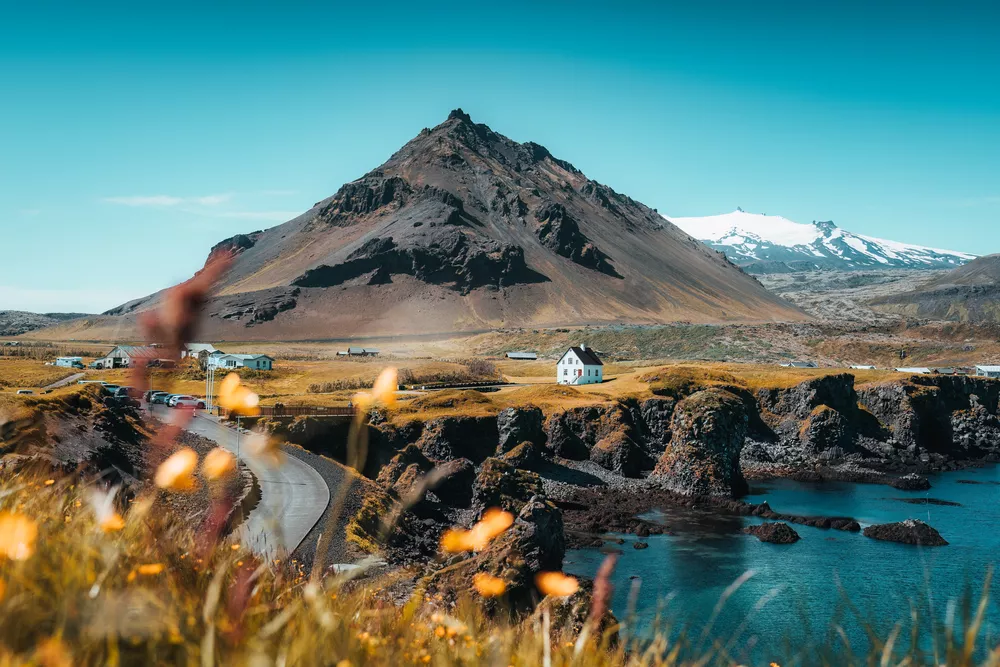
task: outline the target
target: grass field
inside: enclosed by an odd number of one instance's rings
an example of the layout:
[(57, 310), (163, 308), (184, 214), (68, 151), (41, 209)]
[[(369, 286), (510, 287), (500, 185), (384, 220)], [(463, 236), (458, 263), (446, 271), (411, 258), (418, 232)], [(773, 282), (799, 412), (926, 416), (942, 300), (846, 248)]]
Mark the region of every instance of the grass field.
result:
[(29, 359), (0, 358), (0, 391), (40, 388), (79, 372), (74, 369), (51, 366), (46, 366), (43, 362)]

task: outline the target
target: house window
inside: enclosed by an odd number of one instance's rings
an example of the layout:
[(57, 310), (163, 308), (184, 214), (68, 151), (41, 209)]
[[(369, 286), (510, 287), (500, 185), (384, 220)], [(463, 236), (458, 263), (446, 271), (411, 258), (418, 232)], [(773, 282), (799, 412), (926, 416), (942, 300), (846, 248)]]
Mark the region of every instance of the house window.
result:
[(563, 371), (563, 375), (566, 376), (568, 375), (568, 369), (564, 368)]

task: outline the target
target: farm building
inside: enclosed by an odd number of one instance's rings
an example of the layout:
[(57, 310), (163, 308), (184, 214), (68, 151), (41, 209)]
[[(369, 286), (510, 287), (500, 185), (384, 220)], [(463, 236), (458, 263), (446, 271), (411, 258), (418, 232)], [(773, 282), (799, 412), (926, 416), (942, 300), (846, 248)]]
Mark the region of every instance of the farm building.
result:
[(79, 366), (81, 368), (83, 367), (82, 363), (83, 361), (82, 357), (60, 357), (56, 359), (56, 360), (54, 365), (58, 367), (75, 367)]
[(893, 369), (897, 372), (915, 374), (929, 374), (933, 371), (928, 367), (902, 367)]
[(338, 352), (338, 355), (343, 356), (356, 356), (371, 357), (378, 356), (380, 351), (375, 348), (356, 347), (352, 346), (345, 351)]
[(857, 370), (875, 370), (878, 368), (873, 365), (851, 365), (850, 368)]
[(603, 363), (593, 351), (584, 345), (577, 347), (570, 347), (557, 363), (557, 383), (562, 384), (580, 385), (584, 384), (599, 383), (603, 381)]
[(217, 352), (208, 356), (208, 366), (212, 367), (229, 369), (242, 368), (247, 368), (257, 370), (265, 370), (269, 371), (273, 369), (273, 358), (267, 355), (261, 354), (226, 354)]
[(129, 368), (146, 365), (160, 356), (160, 351), (152, 346), (137, 346), (119, 345), (112, 349), (107, 355), (92, 362), (91, 366), (98, 369)]
[(537, 360), (537, 354), (533, 352), (507, 352), (505, 356), (509, 359), (516, 360)]
[(975, 375), (977, 376), (991, 378), (1000, 378), (1000, 366), (996, 365), (977, 365), (975, 368)]
[(218, 351), (212, 344), (204, 343), (187, 343), (182, 349), (180, 355), (182, 359), (190, 356), (198, 358), (202, 352), (204, 352), (210, 355)]
[(811, 361), (793, 361), (780, 364), (781, 367), (794, 368), (817, 368), (818, 366), (815, 362)]

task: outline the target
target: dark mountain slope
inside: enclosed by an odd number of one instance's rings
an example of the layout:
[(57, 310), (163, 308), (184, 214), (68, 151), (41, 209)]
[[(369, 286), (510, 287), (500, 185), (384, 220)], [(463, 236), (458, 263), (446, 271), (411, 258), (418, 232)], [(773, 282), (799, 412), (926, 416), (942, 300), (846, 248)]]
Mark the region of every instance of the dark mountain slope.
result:
[[(442, 125), (423, 131), (378, 168), (352, 182), (299, 217), (274, 228), (225, 240), (212, 250), (236, 252), (236, 262), (209, 308), (208, 337), (234, 339), (302, 339), (384, 334), (448, 332), (510, 326), (536, 326), (618, 322), (649, 323), (687, 320), (704, 322), (802, 320), (802, 313), (773, 295), (718, 253), (689, 237), (651, 209), (594, 181), (538, 144), (514, 142), (457, 110)], [(111, 314), (131, 318), (156, 300), (156, 295), (115, 309)], [(98, 331), (108, 323), (100, 318), (87, 325)]]
[(932, 279), (915, 290), (874, 300), (870, 304), (879, 310), (922, 319), (957, 321), (978, 324), (991, 324), (1000, 323), (1000, 253), (975, 259), (967, 264)]

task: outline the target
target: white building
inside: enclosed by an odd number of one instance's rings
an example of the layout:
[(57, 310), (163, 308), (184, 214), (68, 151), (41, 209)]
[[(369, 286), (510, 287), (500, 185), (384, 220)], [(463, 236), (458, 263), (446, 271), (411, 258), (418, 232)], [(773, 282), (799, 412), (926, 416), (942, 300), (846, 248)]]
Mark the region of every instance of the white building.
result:
[(779, 367), (794, 368), (817, 368), (818, 366), (815, 362), (811, 361), (789, 361), (791, 362), (781, 363)]
[(577, 347), (570, 347), (557, 363), (557, 384), (579, 385), (603, 382), (603, 363), (593, 351), (584, 345)]
[(853, 365), (849, 368), (857, 370), (877, 370), (876, 366), (872, 365)]
[(895, 368), (895, 372), (914, 374), (929, 374), (933, 372), (929, 367), (902, 367), (900, 368)]
[(58, 357), (55, 362), (55, 366), (60, 367), (73, 367), (79, 364), (82, 368), (82, 357)]
[(977, 365), (975, 368), (975, 375), (977, 376), (991, 378), (1000, 378), (1000, 366), (996, 365)]
[(100, 369), (127, 368), (142, 367), (159, 358), (161, 353), (155, 346), (140, 346), (118, 345), (109, 352), (105, 357), (97, 359), (91, 364), (92, 367)]
[(267, 355), (259, 354), (225, 354), (218, 351), (209, 355), (207, 363), (208, 367), (214, 367), (224, 369), (228, 369), (247, 368), (257, 370), (265, 370), (269, 371), (273, 369), (273, 359)]
[(506, 358), (514, 360), (537, 360), (537, 353), (531, 352), (512, 351), (505, 354)]
[(201, 352), (205, 352), (210, 355), (218, 351), (212, 344), (202, 343), (187, 343), (182, 349), (180, 354), (182, 359), (190, 356), (198, 358)]

